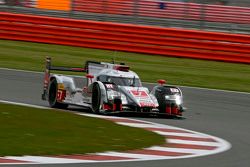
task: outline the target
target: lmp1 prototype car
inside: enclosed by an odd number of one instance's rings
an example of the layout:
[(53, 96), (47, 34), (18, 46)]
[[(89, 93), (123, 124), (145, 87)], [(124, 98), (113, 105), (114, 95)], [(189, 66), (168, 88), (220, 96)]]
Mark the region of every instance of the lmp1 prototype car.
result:
[[(50, 58), (46, 58), (46, 67), (44, 81), (44, 88), (42, 96), (42, 100), (48, 100), (50, 106), (54, 108), (67, 108), (68, 105), (75, 105), (84, 107), (89, 109), (96, 113), (110, 113), (133, 112), (163, 114), (177, 116), (181, 116), (184, 110), (183, 103), (183, 98), (181, 90), (178, 87), (165, 85), (165, 80), (158, 80), (159, 85), (153, 87), (151, 93), (148, 88), (142, 86), (141, 82), (138, 76), (135, 72), (129, 70), (129, 66), (127, 66), (123, 63), (119, 64), (111, 63), (87, 61), (85, 67), (86, 68), (75, 68), (52, 66)], [(70, 76), (49, 73), (52, 70), (82, 72), (86, 72), (86, 84), (77, 87), (74, 77)]]

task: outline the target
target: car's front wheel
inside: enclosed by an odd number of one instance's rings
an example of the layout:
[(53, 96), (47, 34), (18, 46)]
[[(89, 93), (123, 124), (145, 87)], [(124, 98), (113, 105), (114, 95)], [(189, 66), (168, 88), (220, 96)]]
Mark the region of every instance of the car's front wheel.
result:
[(57, 100), (57, 90), (58, 92), (57, 82), (55, 78), (51, 80), (49, 87), (49, 93), (48, 100), (50, 107), (55, 108), (59, 108), (64, 109), (68, 107), (68, 105), (63, 103), (59, 103)]
[(99, 83), (95, 83), (93, 84), (92, 93), (92, 109), (94, 113), (98, 113), (100, 112), (101, 102), (101, 90), (98, 84)]

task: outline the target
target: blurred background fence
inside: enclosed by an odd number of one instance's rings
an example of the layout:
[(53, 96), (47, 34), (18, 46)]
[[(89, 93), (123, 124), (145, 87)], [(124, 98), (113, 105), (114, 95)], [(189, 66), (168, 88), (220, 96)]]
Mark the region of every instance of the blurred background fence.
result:
[(250, 0), (170, 0), (172, 1), (162, 0), (0, 0), (0, 11), (20, 13), (28, 13), (40, 15), (45, 15), (80, 19), (87, 20), (107, 21), (137, 24), (161, 26), (166, 27), (179, 27), (189, 29), (197, 29), (213, 31), (220, 31), (236, 33), (250, 34)]

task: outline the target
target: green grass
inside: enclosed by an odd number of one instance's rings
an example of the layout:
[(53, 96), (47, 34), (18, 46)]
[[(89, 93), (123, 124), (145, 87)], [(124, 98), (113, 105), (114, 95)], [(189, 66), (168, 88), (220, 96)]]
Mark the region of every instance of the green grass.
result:
[(164, 137), (158, 135), (152, 132), (137, 128), (134, 128), (118, 125), (110, 121), (76, 115), (69, 112), (58, 111), (56, 110), (41, 109), (5, 104), (0, 103), (0, 156), (15, 155), (50, 155), (73, 154), (79, 154), (109, 151), (120, 151), (148, 147), (153, 145), (162, 144), (165, 142)]
[(249, 82), (250, 83), (250, 65), (208, 61), (178, 58), (173, 58), (140, 54), (102, 50), (74, 47), (54, 45), (12, 41), (4, 40), (0, 40), (0, 67), (12, 68), (29, 70), (40, 71), (44, 70), (44, 60), (46, 56), (52, 57), (53, 64), (57, 65), (72, 66), (82, 66), (86, 60), (111, 61), (113, 57), (118, 62), (124, 62), (130, 66), (132, 70), (138, 73), (142, 80), (148, 82), (156, 82), (157, 79), (165, 79), (170, 84), (203, 87), (211, 88), (232, 90), (250, 92)]

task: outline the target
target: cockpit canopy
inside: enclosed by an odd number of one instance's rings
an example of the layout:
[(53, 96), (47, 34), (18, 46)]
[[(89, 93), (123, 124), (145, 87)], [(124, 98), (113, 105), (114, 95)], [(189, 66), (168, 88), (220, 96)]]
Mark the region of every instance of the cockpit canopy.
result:
[(134, 78), (136, 77), (132, 78), (125, 77), (109, 76), (105, 75), (101, 75), (97, 77), (97, 81), (106, 82), (113, 83), (120, 86), (126, 86), (141, 87), (141, 82), (139, 78)]

